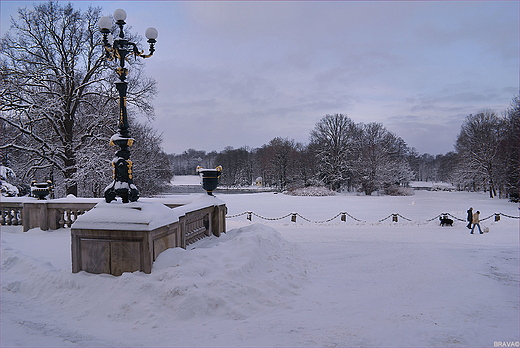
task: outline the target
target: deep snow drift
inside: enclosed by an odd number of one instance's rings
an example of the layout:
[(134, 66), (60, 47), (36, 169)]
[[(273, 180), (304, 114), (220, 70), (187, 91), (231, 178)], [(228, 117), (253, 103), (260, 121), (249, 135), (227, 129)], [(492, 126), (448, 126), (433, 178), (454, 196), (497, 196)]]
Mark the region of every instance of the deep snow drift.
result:
[[(470, 235), (465, 223), (456, 220), (453, 227), (440, 227), (438, 220), (426, 221), (445, 211), (464, 220), (466, 209), (472, 206), (486, 217), (498, 212), (518, 217), (518, 206), (503, 200), (491, 200), (483, 194), (418, 191), (414, 197), (371, 197), (348, 195), (328, 197), (298, 197), (269, 193), (219, 196), (228, 206), (230, 217), (248, 210), (266, 218), (278, 218), (294, 211), (311, 220), (327, 220), (343, 210), (364, 222), (334, 220), (324, 224), (309, 223), (302, 219), (263, 220), (254, 215), (252, 223), (243, 215), (227, 220), (228, 232), (219, 238), (211, 237), (191, 245), (188, 250), (170, 249), (160, 255), (150, 275), (137, 272), (116, 277), (108, 275), (72, 274), (70, 262), (70, 229), (45, 232), (35, 228), (24, 234), (20, 227), (2, 226), (1, 323), (1, 346), (146, 346), (494, 346), (496, 342), (518, 342), (519, 335), (519, 220), (503, 217), (498, 223), (492, 218), (481, 223), (491, 231), (482, 235)], [(413, 220), (392, 223), (391, 219), (376, 223), (394, 212)]]

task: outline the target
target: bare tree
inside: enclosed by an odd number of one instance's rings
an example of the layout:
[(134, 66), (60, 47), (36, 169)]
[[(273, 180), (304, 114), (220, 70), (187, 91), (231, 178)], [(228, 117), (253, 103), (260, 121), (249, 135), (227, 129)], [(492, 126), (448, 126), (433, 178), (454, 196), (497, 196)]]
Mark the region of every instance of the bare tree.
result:
[[(42, 170), (59, 172), (64, 180), (67, 194), (77, 195), (77, 183), (75, 175), (78, 169), (78, 154), (102, 140), (106, 142), (114, 131), (117, 102), (117, 93), (113, 85), (114, 74), (108, 70), (109, 66), (102, 59), (101, 36), (98, 32), (97, 24), (102, 9), (90, 7), (84, 12), (74, 9), (72, 4), (60, 5), (56, 1), (37, 5), (34, 9), (22, 8), (18, 10), (18, 20), (12, 19), (11, 29), (2, 39), (2, 57), (1, 122), (11, 129), (7, 137), (3, 134), (0, 149), (4, 151), (17, 151), (30, 157), (23, 165), (23, 177), (29, 177)], [(156, 92), (154, 80), (141, 77), (137, 63), (134, 76), (130, 82), (128, 102), (152, 115), (151, 98)]]
[(360, 130), (349, 117), (343, 114), (325, 115), (316, 125), (310, 134), (310, 138), (311, 146), (318, 162), (318, 177), (324, 182), (326, 186), (332, 190), (338, 191), (351, 182), (352, 176), (353, 161), (356, 156), (357, 141), (359, 138)]
[(437, 180), (447, 182), (453, 183), (454, 179), (454, 170), (457, 166), (459, 161), (459, 156), (454, 152), (449, 152), (444, 155), (437, 155), (435, 160), (439, 163), (436, 175), (437, 175)]
[(409, 151), (407, 146), (403, 139), (390, 132), (380, 123), (370, 123), (362, 126), (363, 132), (358, 143), (360, 154), (356, 164), (356, 174), (360, 181), (362, 190), (368, 195), (377, 190), (382, 189), (388, 190), (392, 186), (406, 185), (412, 179), (413, 174), (406, 157)]
[(497, 195), (495, 184), (497, 171), (499, 164), (499, 159), (500, 147), (505, 135), (504, 124), (494, 111), (486, 110), (475, 115), (470, 114), (466, 119), (462, 126), (458, 137), (455, 146), (461, 160), (462, 170), (468, 178), (474, 178), (474, 180), (483, 181), (488, 185), (490, 196), (492, 198)]
[(134, 181), (139, 190), (141, 195), (145, 196), (149, 196), (166, 191), (164, 185), (170, 182), (173, 177), (173, 170), (171, 166), (167, 155), (163, 150), (161, 146), (163, 140), (161, 135), (153, 128), (149, 125), (142, 123), (138, 123), (134, 121), (130, 121), (130, 126), (133, 130), (133, 137), (139, 146), (136, 146), (132, 154), (134, 164), (132, 168), (134, 176)]
[(291, 139), (276, 137), (271, 140), (268, 144), (263, 146), (258, 152), (260, 163), (262, 176), (266, 184), (275, 186), (281, 191), (285, 190), (289, 187), (293, 185), (301, 184), (299, 166), (300, 153), (298, 150), (302, 146)]
[(520, 119), (520, 97), (517, 97), (512, 100), (511, 107), (507, 112), (506, 122), (507, 136), (507, 141), (505, 145), (504, 158), (505, 156), (505, 175), (506, 189), (509, 199), (514, 202), (520, 202)]
[(231, 186), (247, 186), (251, 185), (253, 178), (252, 167), (253, 165), (252, 160), (253, 156), (247, 147), (243, 147), (238, 149), (233, 149), (233, 147), (227, 147), (216, 156), (215, 163), (222, 166), (223, 170), (221, 181), (222, 185)]

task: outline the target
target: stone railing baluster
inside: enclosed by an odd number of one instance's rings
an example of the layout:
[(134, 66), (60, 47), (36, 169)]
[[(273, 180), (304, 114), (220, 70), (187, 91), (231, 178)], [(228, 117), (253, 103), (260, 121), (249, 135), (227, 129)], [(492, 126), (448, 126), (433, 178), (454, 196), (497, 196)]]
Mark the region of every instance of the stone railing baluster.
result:
[(59, 218), (58, 224), (60, 228), (66, 227), (65, 226), (65, 221), (64, 217), (65, 211), (64, 209), (57, 209)]
[(19, 219), (20, 213), (18, 209), (13, 209), (12, 212), (12, 218), (11, 222), (13, 226), (17, 226), (20, 225), (21, 221), (21, 219)]
[(9, 209), (4, 213), (6, 213), (5, 216), (5, 223), (7, 226), (11, 226), (12, 224), (11, 213), (11, 209)]
[(0, 224), (10, 226), (17, 226), (22, 224), (23, 204), (21, 203), (3, 203), (2, 201), (2, 206), (0, 210)]
[(66, 209), (65, 214), (65, 223), (66, 227), (71, 227), (72, 223), (71, 216), (71, 209)]

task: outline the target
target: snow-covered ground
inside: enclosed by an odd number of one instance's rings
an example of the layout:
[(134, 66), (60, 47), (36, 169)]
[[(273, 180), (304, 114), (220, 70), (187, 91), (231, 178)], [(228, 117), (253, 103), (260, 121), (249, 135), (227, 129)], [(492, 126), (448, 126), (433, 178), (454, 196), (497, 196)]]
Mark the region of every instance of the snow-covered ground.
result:
[[(491, 347), (502, 344), (519, 345), (519, 220), (503, 216), (498, 223), (491, 218), (481, 223), (491, 232), (471, 235), (463, 222), (456, 220), (453, 227), (440, 227), (438, 220), (426, 222), (444, 211), (464, 220), (470, 205), (484, 217), (497, 213), (518, 217), (518, 205), (474, 193), (417, 191), (414, 196), (399, 197), (342, 195), (325, 197), (301, 197), (270, 193), (219, 196), (226, 203), (230, 217), (248, 210), (256, 213), (249, 222), (244, 214), (227, 220), (228, 232), (219, 238), (211, 237), (190, 246), (190, 250), (170, 249), (160, 254), (151, 274), (126, 273), (119, 277), (70, 272), (70, 229), (44, 232), (36, 228), (23, 234), (21, 227), (2, 226), (1, 311), (1, 346), (80, 346), (146, 346), (399, 346), (454, 346)], [(313, 221), (326, 220), (344, 211), (365, 223), (348, 218), (345, 223), (338, 218), (328, 223), (317, 224), (298, 219), (265, 220), (258, 217), (277, 218), (293, 212)], [(411, 220), (376, 222), (396, 212)]]
[(180, 176), (176, 176), (171, 180), (170, 184), (173, 185), (177, 186), (190, 185), (200, 185), (200, 179), (199, 175), (178, 175)]

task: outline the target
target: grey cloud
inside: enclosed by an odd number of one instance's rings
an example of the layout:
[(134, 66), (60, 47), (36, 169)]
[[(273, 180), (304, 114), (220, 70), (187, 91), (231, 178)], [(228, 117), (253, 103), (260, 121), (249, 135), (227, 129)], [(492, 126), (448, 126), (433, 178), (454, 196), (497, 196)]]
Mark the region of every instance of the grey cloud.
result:
[[(417, 98), (408, 99), (410, 103), (415, 104), (410, 108), (410, 112), (436, 111), (453, 114), (458, 112), (470, 114), (476, 110), (486, 108), (497, 108), (497, 112), (504, 108), (514, 96), (514, 94), (509, 95), (502, 92), (503, 89), (488, 89), (481, 92), (476, 91), (460, 92), (453, 92), (445, 95), (446, 91), (442, 91), (434, 95), (430, 95)], [(508, 91), (513, 89), (507, 88)]]
[[(513, 41), (510, 36), (490, 39), (511, 27), (509, 21), (503, 26), (498, 16), (491, 16), (483, 22), (477, 22), (487, 15), (483, 8), (494, 7), (488, 3), (419, 2), (180, 2), (186, 26), (174, 33), (175, 41), (165, 40), (164, 45), (176, 48), (160, 65), (169, 69), (154, 75), (159, 80), (161, 93), (167, 92), (167, 96), (156, 102), (157, 115), (182, 121), (182, 126), (171, 131), (178, 146), (211, 150), (226, 146), (260, 146), (276, 136), (286, 136), (305, 142), (314, 124), (326, 113), (345, 112), (356, 122), (381, 122), (402, 137), (406, 131), (406, 142), (424, 152), (449, 151), (465, 116), (483, 107), (503, 108), (517, 92), (518, 49), (512, 62), (503, 65), (499, 54), (480, 55), (494, 48), (505, 53)], [(220, 141), (211, 140), (216, 132), (222, 135)], [(206, 130), (196, 126), (195, 122), (212, 127)], [(199, 135), (197, 142), (190, 136), (190, 132)], [(392, 115), (410, 115), (401, 119)]]
[(454, 122), (448, 117), (440, 117), (432, 116), (420, 117), (413, 115), (406, 115), (404, 116), (398, 116), (388, 117), (384, 122), (386, 128), (400, 136), (409, 146), (414, 148), (420, 153), (429, 153), (433, 155), (446, 153), (453, 150), (453, 146), (456, 138), (460, 130), (460, 118)]

